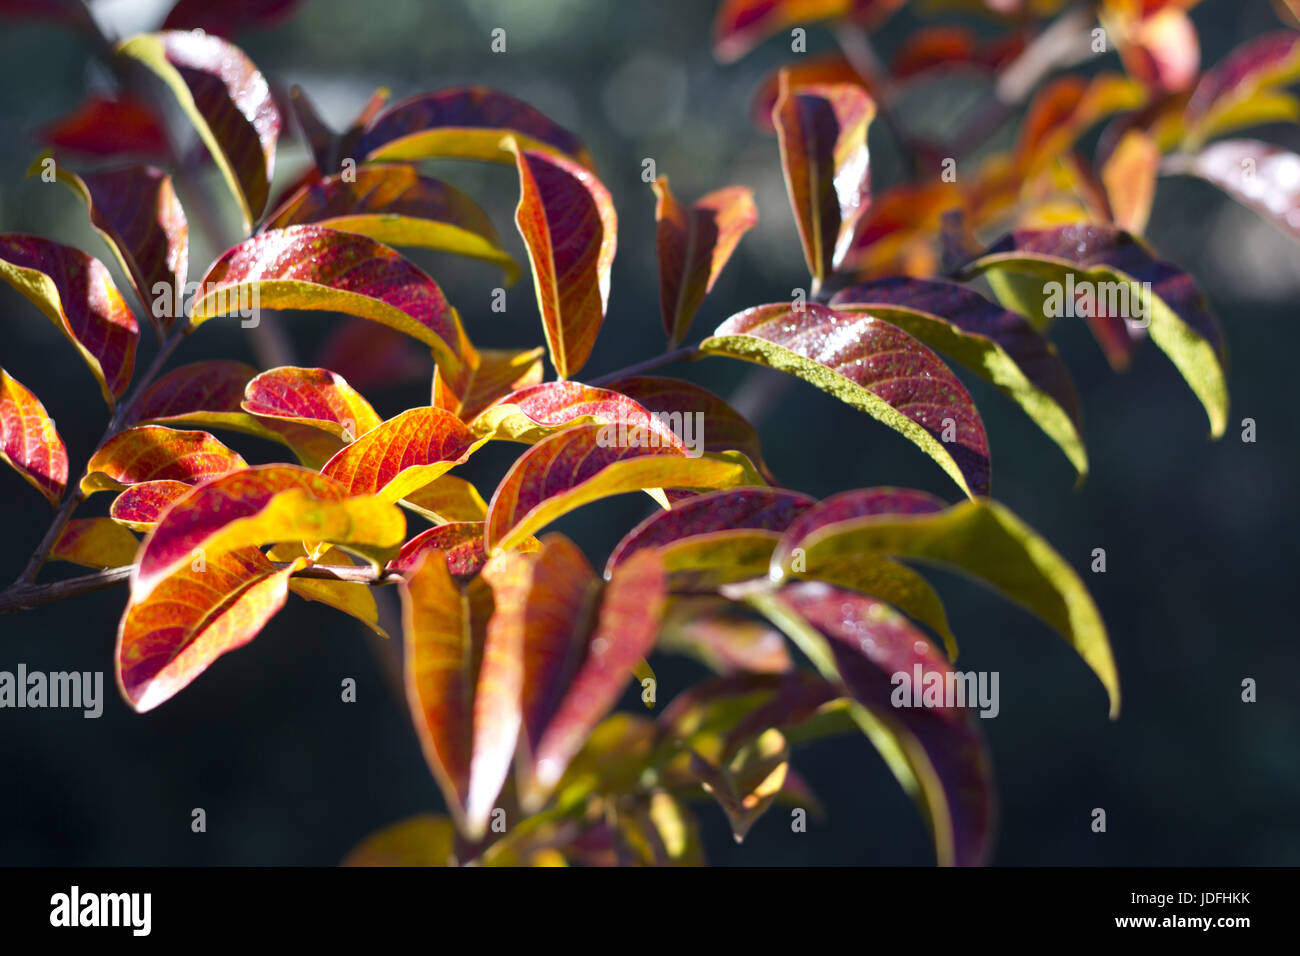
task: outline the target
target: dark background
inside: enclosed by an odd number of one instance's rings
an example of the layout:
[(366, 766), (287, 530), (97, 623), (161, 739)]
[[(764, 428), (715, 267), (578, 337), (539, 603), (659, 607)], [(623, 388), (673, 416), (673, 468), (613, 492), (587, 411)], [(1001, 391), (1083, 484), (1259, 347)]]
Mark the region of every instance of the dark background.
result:
[[(1001, 672), (1002, 714), (986, 722), (1002, 799), (997, 864), (1300, 864), (1300, 708), (1294, 619), (1297, 435), (1289, 392), (1296, 354), (1300, 248), (1199, 182), (1162, 179), (1149, 236), (1164, 256), (1196, 274), (1222, 320), (1230, 347), (1231, 426), (1221, 442), (1208, 442), (1205, 415), (1168, 360), (1149, 346), (1128, 375), (1114, 376), (1080, 323), (1060, 323), (1052, 334), (1074, 372), (1083, 400), (1093, 474), (1077, 491), (1067, 461), (1017, 409), (980, 382), (972, 383), (995, 450), (995, 493), (1083, 572), (1109, 626), (1125, 697), (1122, 717), (1109, 722), (1102, 687), (1070, 649), (1039, 622), (962, 579), (936, 575), (962, 646), (961, 668)], [(119, 588), (0, 619), (0, 668), (104, 670), (107, 702), (99, 721), (72, 711), (0, 710), (0, 864), (333, 864), (370, 831), (441, 803), (389, 674), (393, 648), (342, 615), (296, 599), (249, 647), (223, 658), (179, 697), (143, 717), (131, 713), (112, 689), (112, 640), (126, 594)], [(698, 315), (692, 341), (739, 307), (785, 298), (806, 280), (773, 140), (749, 124), (749, 96), (762, 75), (790, 54), (777, 38), (735, 66), (716, 65), (708, 50), (711, 2), (313, 0), (285, 25), (239, 38), (258, 66), (281, 81), (302, 83), (336, 127), (349, 121), (375, 86), (389, 85), (396, 96), (468, 82), (489, 84), (525, 98), (585, 139), (621, 217), (610, 313), (585, 375), (593, 378), (662, 349), (654, 266), (653, 199), (639, 172), (649, 156), (684, 200), (731, 182), (754, 188), (761, 218)], [(797, 751), (795, 762), (829, 811), (804, 834), (791, 834), (784, 812), (770, 813), (737, 848), (713, 806), (700, 806), (712, 863), (928, 863), (933, 857), (920, 819), (864, 738), (841, 738)], [(2, 24), (0, 58), (0, 231), (40, 232), (112, 261), (71, 191), (23, 176), (38, 148), (31, 131), (67, 111), (106, 76), (80, 41), (46, 26)], [(801, 383), (770, 395), (760, 426), (767, 460), (782, 483), (816, 495), (884, 483), (926, 488), (954, 501), (957, 491), (916, 448), (871, 420)], [(42, 397), (80, 469), (101, 433), (107, 413), (91, 376), (48, 322), (8, 287), (0, 288), (0, 363)], [(541, 342), (528, 278), (511, 290), (505, 315), (490, 312), (491, 267), (416, 251), (483, 346)], [(14, 578), (50, 518), (42, 499), (13, 472), (0, 468), (0, 581)], [(1282, 28), (1264, 1), (1209, 0), (1194, 11), (1207, 65), (1247, 37)], [(429, 164), (483, 202), (523, 263), (511, 217), (518, 183), (510, 166)], [(628, 495), (587, 508), (558, 524), (598, 562), (649, 505)], [(951, 131), (981, 88), (968, 80), (940, 82), (906, 101), (906, 122)], [(237, 323), (211, 322), (187, 342), (173, 363), (219, 356), (255, 359), (250, 339)], [(107, 1), (96, 8), (121, 36), (159, 23), (167, 4)], [(731, 396), (746, 379), (749, 367), (719, 359), (673, 370)], [(315, 312), (285, 322), (302, 365), (338, 319)], [(487, 448), (463, 471), (487, 493), (510, 461), (510, 449)], [(898, 178), (894, 147), (878, 123), (872, 130), (873, 170), (879, 188)], [(369, 395), (385, 416), (428, 400), (422, 386)], [(701, 670), (660, 656), (661, 702)], [(296, 142), (281, 149), (277, 180), (295, 176), (305, 156)], [(190, 272), (195, 279), (218, 250), (195, 231)], [(888, 55), (914, 22), (905, 12), (878, 37)], [(251, 460), (267, 460), (275, 449), (224, 433)], [(1086, 573), (1092, 548), (1107, 549), (1107, 574)], [(508, 53), (489, 52), (490, 30), (507, 29)], [(1240, 702), (1242, 678), (1258, 680), (1259, 703)], [(355, 677), (360, 701), (341, 703), (340, 680)], [(208, 833), (190, 832), (193, 807), (207, 810)], [(1241, 418), (1257, 420), (1258, 442), (1240, 441)], [(1090, 831), (1094, 807), (1108, 811), (1108, 833)], [(810, 28), (809, 52), (828, 47), (829, 33)], [(1294, 128), (1261, 133), (1296, 148)], [(103, 513), (105, 494), (79, 514)], [(214, 175), (207, 193), (225, 199)], [(54, 564), (47, 577), (77, 572)]]

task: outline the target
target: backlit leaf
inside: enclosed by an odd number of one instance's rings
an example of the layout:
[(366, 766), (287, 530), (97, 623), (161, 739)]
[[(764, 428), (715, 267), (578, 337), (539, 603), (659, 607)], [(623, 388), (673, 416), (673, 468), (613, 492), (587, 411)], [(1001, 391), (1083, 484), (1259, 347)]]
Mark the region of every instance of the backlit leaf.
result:
[(614, 390), (590, 386), (569, 380), (538, 384), (513, 392), (485, 410), (470, 423), (471, 430), (477, 435), (532, 444), (568, 427), (585, 424), (623, 424), (626, 429), (640, 428), (646, 437), (655, 439), (664, 446), (682, 447), (682, 442), (670, 428), (636, 401)]
[(504, 269), (507, 285), (514, 282), (520, 270), (509, 254), (502, 249), (488, 215), (466, 195), (443, 181), (419, 175), (412, 166), (400, 164), (366, 165), (348, 173), (329, 176), (303, 186), (270, 217), (265, 229), (276, 229), (298, 224), (315, 224), (346, 232), (357, 233), (388, 245), (427, 247), (492, 262)]
[(263, 308), (340, 311), (380, 322), (430, 345), (436, 360), (453, 387), (459, 386), (465, 370), (472, 367), (476, 358), (456, 314), (435, 282), (399, 254), (369, 238), (313, 225), (300, 225), (264, 232), (225, 252), (206, 274), (190, 310), (193, 325), (234, 311)]
[(406, 542), (397, 555), (388, 564), (389, 569), (401, 572), (415, 572), (424, 558), (431, 552), (436, 551), (442, 553), (444, 569), (454, 576), (460, 578), (470, 578), (479, 573), (488, 559), (483, 542), (483, 525), (480, 520), (448, 523), (425, 531)]
[(114, 436), (92, 455), (80, 484), (85, 494), (106, 490), (116, 491), (130, 485), (159, 480), (178, 481), (193, 485), (247, 467), (243, 458), (205, 431), (183, 431), (156, 425), (146, 425), (129, 429)]
[(387, 109), (370, 124), (358, 144), (358, 157), (370, 160), (417, 160), (438, 157), (451, 157), (509, 163), (515, 161), (511, 152), (503, 146), (503, 138), (512, 134), (525, 149), (549, 152), (574, 159), (583, 166), (591, 167), (591, 158), (575, 135), (559, 126), (531, 106), (511, 96), (485, 87), (463, 87), (414, 96)]
[(475, 487), (466, 480), (448, 474), (406, 495), (399, 503), (437, 523), (446, 523), (470, 521), (479, 523), (486, 517), (487, 505)]
[(131, 156), (157, 160), (166, 158), (170, 153), (165, 127), (152, 106), (142, 100), (129, 96), (110, 97), (90, 94), (75, 110), (44, 127), (38, 135), (42, 141), (57, 148), (96, 157)]
[(173, 503), (188, 494), (194, 485), (183, 481), (163, 479), (146, 481), (126, 487), (114, 500), (110, 508), (111, 519), (135, 531), (150, 531), (155, 527), (165, 510)]
[(865, 26), (873, 26), (885, 20), (902, 4), (902, 0), (724, 0), (717, 12), (713, 26), (713, 48), (715, 56), (722, 62), (731, 62), (742, 57), (766, 38), (796, 25), (831, 19), (849, 19)]
[(368, 432), (343, 449), (321, 468), (322, 474), (339, 482), (351, 495), (372, 495), (383, 501), (396, 501), (438, 478), (453, 467), (464, 462), (486, 439), (477, 439), (461, 421), (449, 412), (431, 407), (421, 407), (407, 410)]
[(776, 126), (786, 184), (815, 291), (842, 262), (870, 203), (870, 169), (867, 132), (876, 110), (873, 99), (859, 86), (846, 84), (791, 87), (786, 77), (772, 115)]
[(257, 416), (277, 418), (323, 428), (348, 443), (382, 424), (382, 420), (370, 404), (339, 375), (326, 369), (282, 367), (259, 374), (247, 383), (242, 404), (244, 410)]
[(511, 139), (520, 178), (521, 194), (514, 219), (526, 244), (547, 345), (559, 378), (568, 378), (585, 364), (602, 324), (608, 301), (611, 269), (617, 245), (617, 219), (609, 192), (589, 170), (570, 160), (526, 147)]
[(1257, 96), (1266, 95), (1274, 88), (1287, 85), (1300, 76), (1300, 34), (1287, 30), (1252, 38), (1236, 48), (1216, 66), (1204, 73), (1188, 101), (1183, 121), (1186, 130), (1185, 141), (1189, 147), (1196, 148), (1207, 139), (1225, 129), (1225, 122), (1233, 112), (1248, 104)]
[(208, 555), (202, 564), (190, 564), (189, 554), (146, 593), (133, 592), (120, 624), (115, 658), (118, 684), (129, 705), (138, 712), (149, 711), (182, 690), (219, 657), (248, 643), (283, 605), (288, 593), (288, 580), (296, 565), (279, 570), (255, 547), (242, 547)]
[(1248, 139), (1234, 139), (1214, 142), (1192, 158), (1185, 171), (1211, 182), (1233, 198), (1265, 218), (1293, 239), (1300, 240), (1300, 155), (1265, 142)]
[(10, 234), (0, 236), (0, 278), (28, 298), (73, 343), (93, 373), (109, 405), (124, 392), (132, 375), (138, 332), (137, 321), (116, 287), (107, 268), (100, 261), (76, 249), (38, 237)]
[(65, 446), (43, 405), (28, 389), (0, 368), (0, 457), (56, 506), (63, 495), (68, 479), (68, 460)]
[(382, 829), (357, 845), (342, 862), (342, 866), (357, 867), (447, 867), (455, 864), (455, 827), (449, 818), (424, 813)]
[(453, 815), (464, 825), (473, 756), (475, 693), (487, 624), (493, 607), (491, 590), (480, 581), (462, 584), (453, 579), (440, 551), (425, 552), (399, 588), (402, 598), (405, 641), (404, 664), (407, 697), (424, 753)]
[(927, 453), (969, 495), (989, 494), (989, 449), (982, 421), (967, 391), (937, 356), (906, 333), (869, 315), (842, 313), (809, 302), (800, 309), (786, 303), (759, 306), (734, 315), (700, 345), (702, 351), (740, 358), (796, 375), (898, 431)]
[(132, 533), (110, 518), (72, 518), (59, 536), (50, 553), (50, 559), (65, 561), (93, 568), (113, 568), (132, 564), (139, 542)]
[(1160, 160), (1160, 150), (1147, 134), (1137, 129), (1126, 132), (1103, 165), (1100, 173), (1106, 192), (1113, 219), (1117, 226), (1132, 233), (1140, 234), (1145, 230), (1154, 199)]
[(670, 345), (676, 347), (683, 339), (700, 304), (713, 285), (741, 238), (758, 220), (751, 190), (738, 186), (727, 187), (708, 194), (689, 207), (684, 206), (671, 194), (667, 176), (661, 176), (651, 185), (656, 195), (657, 248), (661, 314)]
[[(381, 637), (389, 637), (380, 625), (378, 607), (370, 586), (364, 583), (296, 576), (290, 579), (289, 590), (306, 600), (325, 604), (356, 618)], [(302, 544), (276, 544), (267, 551), (268, 557), (277, 562), (293, 562), (309, 556)], [(312, 564), (351, 566), (355, 563), (351, 557), (335, 548), (327, 548)]]
[(478, 352), (478, 365), (466, 375), (457, 392), (447, 386), (440, 369), (435, 369), (432, 405), (450, 410), (464, 421), (470, 421), (489, 406), (511, 392), (541, 383), (544, 375), (542, 347), (520, 350), (484, 349)]
[(239, 204), (247, 231), (264, 210), (275, 165), (276, 145), (282, 122), (266, 79), (241, 50), (221, 38), (198, 31), (167, 31), (135, 36), (119, 45), (120, 52), (143, 63), (164, 81), (199, 134)]
[(867, 80), (858, 73), (842, 52), (836, 50), (827, 53), (806, 55), (767, 74), (754, 93), (751, 112), (755, 125), (764, 132), (775, 132), (776, 128), (773, 120), (773, 110), (780, 95), (781, 73), (787, 74), (787, 83), (791, 89), (812, 85), (843, 84), (859, 85), (875, 99), (878, 93)]
[(300, 467), (285, 465), (265, 465), (237, 471), (199, 486), (184, 498), (174, 503), (144, 543), (132, 580), (132, 599), (141, 601), (177, 568), (188, 565), (200, 551), (210, 561), (212, 556), (250, 545), (285, 542), (330, 542), (362, 556), (378, 568), (399, 547), (405, 536), (405, 520), (399, 508), (376, 499), (348, 497), (347, 489), (332, 479)]
[(726, 764), (717, 767), (695, 752), (691, 756), (691, 768), (706, 790), (715, 797), (729, 820), (736, 841), (741, 843), (756, 820), (769, 808), (784, 785), (789, 759), (789, 747), (783, 735), (775, 729), (768, 729), (755, 741), (745, 746)]
[(802, 549), (805, 577), (816, 578), (821, 565), (844, 557), (859, 560), (875, 554), (948, 566), (980, 580), (1041, 618), (1063, 636), (1098, 676), (1110, 698), (1111, 716), (1118, 715), (1120, 687), (1103, 620), (1078, 574), (1051, 546), (1005, 507), (989, 499), (962, 502), (941, 511), (926, 513), (870, 514), (821, 525), (803, 535), (801, 527), (793, 527), (773, 558), (771, 577), (779, 581), (791, 575), (794, 548)]
[(894, 325), (998, 387), (1014, 401), (1059, 445), (1081, 476), (1087, 471), (1087, 457), (1083, 444), (1080, 406), (1071, 376), (1052, 344), (1017, 313), (998, 307), (967, 287), (947, 282), (897, 277), (878, 280), (841, 291), (830, 302), (838, 311), (865, 312)]
[(713, 489), (733, 486), (746, 481), (746, 466), (730, 460), (688, 457), (678, 448), (664, 445), (652, 446), (648, 436), (644, 445), (619, 444), (615, 425), (585, 425), (571, 428), (545, 439), (520, 457), (501, 481), (489, 505), (486, 538), (489, 551), (508, 550), (519, 541), (577, 507), (608, 496), (643, 489), (674, 488)]

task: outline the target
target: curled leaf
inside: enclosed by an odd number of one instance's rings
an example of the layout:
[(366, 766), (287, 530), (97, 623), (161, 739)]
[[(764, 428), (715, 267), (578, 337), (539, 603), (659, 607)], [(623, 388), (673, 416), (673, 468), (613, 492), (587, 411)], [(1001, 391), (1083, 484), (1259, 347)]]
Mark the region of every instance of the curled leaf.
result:
[(603, 321), (609, 295), (610, 273), (616, 249), (617, 219), (609, 193), (589, 170), (572, 161), (510, 141), (520, 178), (521, 194), (515, 221), (526, 244), (549, 354), (560, 378), (568, 378), (585, 364)]
[(168, 86), (203, 141), (239, 204), (247, 231), (265, 208), (274, 171), (276, 145), (282, 122), (266, 79), (241, 50), (223, 39), (200, 31), (170, 31), (136, 36), (120, 44), (119, 52), (143, 63)]
[(0, 277), (26, 297), (72, 342), (89, 366), (110, 406), (124, 393), (132, 375), (138, 332), (137, 321), (113, 282), (110, 273), (100, 261), (76, 249), (38, 237), (10, 234), (0, 236)]

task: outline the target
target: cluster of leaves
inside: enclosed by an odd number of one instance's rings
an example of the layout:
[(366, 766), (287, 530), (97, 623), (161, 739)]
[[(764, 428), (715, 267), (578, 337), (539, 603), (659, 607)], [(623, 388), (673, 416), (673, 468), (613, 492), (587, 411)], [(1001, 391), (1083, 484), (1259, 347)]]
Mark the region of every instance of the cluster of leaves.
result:
[[(573, 379), (583, 369), (606, 315), (616, 245), (616, 212), (579, 139), (518, 99), (484, 88), (456, 88), (388, 104), (382, 90), (344, 133), (329, 129), (299, 89), (290, 108), (239, 48), (210, 31), (186, 30), (200, 5), (181, 2), (163, 30), (113, 45), (106, 54), (122, 76), (143, 66), (168, 89), (205, 144), (241, 211), (248, 235), (188, 286), (188, 224), (167, 171), (121, 158), (150, 154), (165, 137), (123, 135), (154, 122), (161, 110), (131, 102), (146, 122), (105, 125), (105, 100), (92, 101), (46, 136), (57, 150), (74, 148), (108, 160), (95, 171), (57, 175), (84, 200), (162, 345), (144, 374), (134, 375), (138, 319), (103, 262), (43, 237), (0, 235), (0, 275), (62, 330), (92, 371), (113, 414), (103, 440), (75, 483), (54, 423), (24, 384), (0, 371), (0, 454), (59, 509), (49, 534), (2, 603), (7, 610), (75, 592), (68, 582), (36, 583), (49, 558), (105, 569), (85, 589), (129, 577), (130, 594), (117, 634), (116, 675), (124, 699), (139, 712), (158, 706), (193, 681), (219, 656), (248, 643), (293, 594), (343, 610), (382, 634), (373, 587), (396, 585), (403, 609), (405, 693), (450, 816), (407, 820), (358, 846), (352, 863), (694, 863), (702, 858), (688, 802), (708, 793), (721, 805), (739, 839), (774, 802), (817, 806), (789, 762), (793, 744), (828, 733), (859, 729), (920, 804), (943, 864), (987, 859), (995, 812), (990, 760), (969, 711), (890, 706), (891, 674), (951, 672), (956, 643), (938, 594), (911, 565), (933, 564), (974, 576), (1050, 624), (1095, 673), (1118, 709), (1118, 679), (1102, 619), (1070, 563), (990, 495), (989, 443), (975, 403), (940, 354), (1017, 402), (1083, 475), (1087, 466), (1079, 403), (1067, 368), (1046, 336), (1048, 282), (1072, 278), (1123, 282), (1139, 294), (1149, 328), (1094, 307), (1083, 313), (1112, 364), (1122, 369), (1147, 336), (1173, 361), (1204, 406), (1214, 434), (1224, 431), (1223, 337), (1189, 275), (1159, 259), (1138, 235), (1148, 213), (1163, 152), (1233, 189), (1226, 152), (1247, 148), (1236, 143), (1188, 151), (1230, 128), (1300, 112), (1282, 86), (1300, 71), (1300, 35), (1288, 33), (1252, 44), (1197, 80), (1183, 25), (1187, 3), (1103, 3), (1129, 75), (1070, 76), (1049, 83), (1030, 105), (1014, 152), (992, 156), (975, 173), (944, 177), (939, 155), (908, 139), (918, 168), (934, 171), (872, 196), (867, 132), (911, 77), (935, 68), (994, 69), (1034, 48), (1032, 15), (991, 2), (1014, 25), (992, 50), (952, 27), (924, 31), (886, 73), (849, 54), (805, 59), (775, 75), (758, 93), (759, 118), (775, 135), (812, 285), (792, 301), (755, 305), (684, 348), (695, 312), (757, 214), (748, 189), (733, 186), (681, 203), (663, 176), (654, 183), (662, 319), (669, 347), (660, 363), (704, 356), (733, 357), (794, 374), (909, 438), (954, 481), (962, 500), (899, 488), (853, 489), (821, 501), (779, 486), (766, 468), (754, 428), (722, 398), (689, 381), (621, 372), (587, 384)], [(337, 370), (206, 360), (161, 373), (182, 337), (247, 303), (270, 309), (317, 310), (378, 322), (429, 347), (436, 366), (429, 404), (385, 418)], [(434, 280), (391, 247), (420, 245), (497, 263), (512, 280), (518, 270), (485, 213), (450, 184), (425, 176), (413, 164), (439, 156), (512, 164), (520, 177), (517, 214), (542, 320), (545, 346), (517, 350), (478, 349)], [(809, 19), (833, 18), (851, 41), (900, 3), (727, 0), (719, 11), (716, 49), (730, 60), (774, 32)], [(599, 498), (646, 491), (661, 507), (622, 539), (599, 573), (552, 521)], [(634, 675), (655, 708), (651, 651), (691, 653), (719, 675), (675, 695), (656, 718), (612, 711)], [(489, 498), (451, 471), (491, 440), (525, 446)], [(292, 113), (315, 161), (279, 201), (269, 201), (281, 128)], [(266, 437), (286, 447), (296, 461), (253, 465), (206, 429)], [(672, 413), (705, 418), (703, 454), (692, 455), (670, 423)], [(102, 490), (114, 494), (108, 517), (72, 517), (80, 501)], [(1087, 130), (1110, 118), (1094, 162), (1075, 151)], [(1236, 187), (1271, 214), (1280, 214), (1270, 184)], [(0, 3), (0, 11), (84, 11), (79, 4)], [(289, 4), (225, 4), (254, 21)], [(504, 834), (492, 826), (496, 813), (511, 821)]]

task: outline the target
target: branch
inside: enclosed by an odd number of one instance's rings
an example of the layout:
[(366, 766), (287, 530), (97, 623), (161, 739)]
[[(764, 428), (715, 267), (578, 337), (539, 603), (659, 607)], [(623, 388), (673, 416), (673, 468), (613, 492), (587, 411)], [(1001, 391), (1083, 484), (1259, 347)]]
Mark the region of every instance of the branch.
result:
[[(16, 612), (78, 595), (106, 589), (128, 580), (134, 566), (128, 565), (103, 570), (82, 576), (45, 584), (15, 584), (0, 593), (0, 614)], [(319, 579), (368, 584), (373, 586), (397, 583), (405, 578), (398, 572), (366, 566), (348, 565), (310, 565), (299, 570), (291, 576), (313, 579)], [(290, 565), (277, 562), (276, 567), (282, 569)]]
[(646, 360), (615, 371), (588, 382), (590, 386), (599, 387), (622, 378), (643, 373), (682, 360), (694, 359), (701, 354), (697, 345), (691, 345), (672, 350)]

